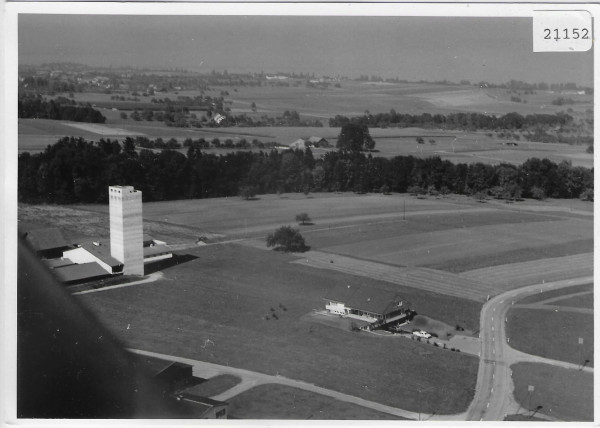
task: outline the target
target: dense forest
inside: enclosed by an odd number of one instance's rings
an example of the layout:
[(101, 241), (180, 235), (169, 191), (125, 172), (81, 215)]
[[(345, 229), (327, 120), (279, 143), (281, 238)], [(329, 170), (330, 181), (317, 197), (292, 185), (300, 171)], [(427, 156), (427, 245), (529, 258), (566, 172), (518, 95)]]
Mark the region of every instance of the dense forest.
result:
[(175, 150), (152, 151), (147, 149), (137, 151), (133, 139), (128, 138), (123, 142), (102, 139), (97, 142), (90, 142), (81, 138), (65, 137), (38, 154), (22, 153), (18, 160), (19, 201), (34, 203), (103, 203), (107, 201), (107, 186), (112, 185), (132, 185), (143, 192), (144, 201), (152, 201), (230, 196), (239, 195), (240, 189), (250, 187), (257, 193), (336, 191), (372, 192), (451, 193), (506, 198), (535, 197), (576, 198), (593, 199), (593, 170), (574, 166), (565, 161), (558, 164), (547, 159), (532, 158), (520, 165), (454, 164), (436, 157), (422, 159), (409, 156), (398, 156), (390, 159), (374, 157), (366, 153), (340, 150), (329, 152), (321, 158), (315, 159), (310, 149), (279, 152), (275, 150), (258, 152), (240, 151), (218, 155), (205, 153), (195, 145), (188, 146), (187, 155)]
[(19, 96), (18, 105), (18, 118), (25, 118), (47, 119), (60, 120), (65, 120), (79, 122), (104, 123), (107, 119), (98, 111), (88, 105), (76, 105), (73, 101), (63, 97), (53, 100), (45, 100), (39, 95)]

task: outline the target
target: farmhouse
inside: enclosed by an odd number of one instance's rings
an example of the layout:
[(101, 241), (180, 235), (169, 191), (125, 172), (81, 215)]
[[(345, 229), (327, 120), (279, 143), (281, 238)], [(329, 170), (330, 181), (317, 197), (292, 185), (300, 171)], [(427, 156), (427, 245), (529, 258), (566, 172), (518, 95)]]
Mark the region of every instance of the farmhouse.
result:
[(329, 147), (329, 142), (325, 138), (314, 136), (307, 138), (301, 138), (296, 140), (289, 145), (289, 149), (304, 149), (308, 147)]
[(397, 294), (391, 291), (366, 287), (358, 285), (338, 285), (330, 290), (326, 299), (326, 312), (370, 322), (376, 322), (382, 325), (403, 320), (409, 317), (409, 307), (408, 302), (403, 301)]

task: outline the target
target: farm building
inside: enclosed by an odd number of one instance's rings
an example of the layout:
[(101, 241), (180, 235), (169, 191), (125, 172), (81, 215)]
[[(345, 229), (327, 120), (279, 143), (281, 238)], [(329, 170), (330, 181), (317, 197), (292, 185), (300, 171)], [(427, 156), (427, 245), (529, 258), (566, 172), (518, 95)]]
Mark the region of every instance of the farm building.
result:
[(122, 273), (123, 269), (123, 263), (117, 260), (110, 255), (110, 246), (103, 241), (86, 241), (77, 245), (77, 248), (76, 248), (63, 252), (63, 258), (70, 260), (75, 264), (92, 263), (96, 263), (102, 267), (107, 273), (113, 274)]
[(323, 298), (326, 302), (326, 310), (330, 313), (371, 322), (377, 322), (383, 325), (388, 323), (400, 321), (408, 317), (410, 309), (408, 303), (404, 301), (395, 293), (391, 291), (360, 286), (352, 285), (338, 285), (330, 290), (327, 297)]
[(325, 138), (321, 137), (312, 136), (307, 139), (307, 142), (313, 147), (329, 147), (329, 143)]
[(62, 256), (62, 252), (72, 246), (66, 241), (66, 240), (59, 229), (55, 228), (45, 228), (41, 229), (37, 229), (25, 232), (23, 236), (25, 240), (41, 258), (53, 258)]
[(187, 393), (183, 393), (176, 396), (182, 404), (187, 404), (195, 413), (195, 417), (203, 419), (227, 419), (227, 411), (228, 403), (215, 400), (209, 398)]
[(329, 147), (329, 142), (325, 138), (313, 136), (308, 138), (301, 138), (296, 140), (289, 145), (289, 149), (304, 149), (308, 147)]
[(172, 258), (173, 254), (169, 245), (156, 245), (143, 248), (144, 264), (166, 259), (168, 258)]
[(111, 276), (108, 272), (97, 263), (93, 262), (87, 263), (73, 264), (56, 267), (52, 270), (56, 276), (62, 283), (70, 285), (81, 283), (93, 280), (96, 280)]
[(164, 360), (157, 358), (132, 354), (136, 365), (145, 370), (159, 386), (162, 391), (163, 397), (175, 397), (183, 414), (190, 415), (195, 418), (208, 419), (227, 419), (227, 413), (228, 403), (211, 399), (197, 393), (194, 389), (199, 381), (201, 385), (205, 380), (193, 376), (193, 367), (189, 364)]

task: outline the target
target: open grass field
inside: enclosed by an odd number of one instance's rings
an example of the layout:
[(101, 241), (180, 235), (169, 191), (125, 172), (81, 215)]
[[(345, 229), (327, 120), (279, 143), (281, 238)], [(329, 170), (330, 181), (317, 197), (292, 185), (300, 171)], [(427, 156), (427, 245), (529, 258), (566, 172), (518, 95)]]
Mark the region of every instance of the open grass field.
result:
[[(462, 275), (466, 278), (478, 281), (485, 281), (499, 287), (508, 289), (528, 285), (579, 277), (589, 276), (593, 275), (593, 253), (586, 252), (560, 257), (543, 258), (536, 260), (504, 264), (476, 269), (465, 272)], [(591, 245), (586, 242), (585, 247)]]
[[(327, 246), (322, 250), (395, 265), (451, 267), (453, 259), (468, 259), (485, 256), (489, 257), (494, 263), (496, 254), (509, 252), (515, 250), (540, 248), (559, 245), (565, 242), (589, 240), (589, 222), (581, 220), (569, 220), (547, 221), (503, 223), (480, 226), (457, 227), (426, 233), (401, 234), (402, 239), (392, 234), (386, 238), (380, 237), (373, 240), (359, 240), (345, 245)], [(444, 217), (453, 217), (444, 213)]]
[[(555, 113), (570, 108), (577, 112), (593, 108), (593, 96), (587, 95), (553, 93), (549, 91), (536, 91), (536, 94), (522, 94), (517, 95), (526, 103), (510, 101), (515, 94), (499, 88), (483, 88), (461, 85), (445, 85), (433, 83), (398, 83), (342, 81), (338, 89), (332, 85), (328, 89), (308, 88), (303, 80), (296, 87), (290, 79), (290, 87), (286, 87), (266, 84), (259, 87), (214, 87), (203, 94), (218, 98), (223, 90), (230, 92), (226, 99), (232, 101), (231, 107), (233, 113), (259, 116), (265, 114), (281, 115), (285, 110), (295, 110), (304, 115), (328, 119), (336, 114), (353, 115), (362, 115), (367, 109), (372, 113), (388, 112), (391, 108), (401, 112), (407, 111), (418, 113), (445, 113), (467, 111), (485, 112), (491, 114), (504, 114), (510, 112), (518, 112), (522, 114), (545, 113)], [(124, 101), (111, 100), (111, 94), (95, 93), (73, 93), (73, 99), (78, 102), (89, 102), (98, 106), (130, 108), (131, 101)], [(148, 103), (153, 98), (168, 98), (175, 99), (179, 96), (195, 97), (202, 93), (198, 90), (183, 90), (169, 93), (159, 93), (153, 96), (138, 96), (140, 103)], [(553, 105), (552, 101), (561, 96), (575, 100), (575, 104), (559, 106)], [(256, 113), (251, 110), (252, 102), (256, 103)]]
[[(513, 379), (515, 386), (514, 395), (518, 402), (523, 406), (524, 410), (534, 409), (538, 406), (541, 406), (540, 412), (562, 421), (594, 421), (594, 388), (593, 375), (589, 373), (565, 369), (544, 364), (528, 363), (519, 363), (511, 366)], [(529, 396), (528, 385), (534, 386), (534, 390)]]
[[(314, 322), (306, 314), (324, 306), (323, 296), (333, 285), (341, 283), (360, 283), (372, 287), (385, 287), (381, 282), (289, 263), (295, 256), (230, 244), (201, 247), (188, 252), (197, 259), (163, 271), (164, 278), (154, 283), (81, 295), (80, 300), (95, 312), (101, 321), (130, 347), (172, 354), (297, 379), (366, 399), (415, 411), (421, 406), (423, 411), (447, 414), (465, 410), (473, 395), (478, 364), (477, 358), (436, 348), (415, 342), (344, 331)], [(429, 294), (406, 288), (406, 296), (420, 311), (434, 313), (449, 308), (471, 318), (470, 324), (477, 321), (480, 304)], [(415, 392), (418, 387), (428, 390), (422, 394), (420, 403)]]
[[(531, 204), (532, 211), (519, 211), (518, 204), (480, 204), (464, 197), (419, 199), (402, 195), (315, 194), (308, 196), (292, 194), (280, 197), (276, 195), (263, 195), (252, 201), (230, 198), (160, 202), (144, 204), (145, 232), (174, 244), (192, 242), (199, 236), (209, 236), (211, 240), (248, 239), (265, 250), (264, 237), (279, 226), (294, 223), (295, 215), (307, 211), (313, 220), (313, 225), (298, 226), (313, 251), (306, 257), (306, 265), (366, 277), (376, 278), (387, 282), (480, 301), (501, 291), (524, 285), (592, 274), (592, 216), (573, 217), (558, 203), (554, 211), (537, 211), (538, 205)], [(75, 206), (66, 208), (22, 205), (18, 217), (24, 222), (42, 219), (47, 223), (69, 228), (71, 223), (85, 228), (84, 234), (94, 236), (94, 231), (103, 236), (108, 234), (108, 205)], [(400, 216), (406, 201), (406, 221)], [(338, 258), (335, 264), (330, 264), (330, 258)], [(543, 208), (553, 209), (548, 203)]]
[(261, 385), (240, 394), (229, 401), (228, 416), (234, 419), (270, 419), (321, 420), (398, 420), (403, 418), (342, 401), (330, 397), (283, 385), (271, 384), (269, 385)]
[[(295, 217), (298, 213), (308, 212), (315, 225), (303, 227), (303, 231), (326, 228), (338, 224), (367, 223), (368, 221), (397, 220), (402, 214), (405, 200), (407, 215), (424, 215), (431, 212), (450, 212), (464, 210), (478, 209), (482, 206), (463, 197), (459, 203), (451, 199), (418, 199), (405, 195), (384, 195), (378, 194), (358, 195), (350, 193), (315, 193), (308, 196), (301, 194), (261, 195), (255, 200), (246, 201), (238, 197), (172, 201), (144, 203), (144, 219), (162, 221), (229, 235), (264, 236), (276, 226), (295, 223)], [(104, 213), (108, 213), (108, 205), (83, 205), (82, 208)]]
[[(521, 114), (551, 114), (571, 108), (572, 110), (581, 112), (587, 109), (593, 109), (593, 96), (573, 94), (563, 95), (549, 91), (538, 91), (534, 94), (521, 94), (516, 96), (527, 102), (515, 102), (510, 100), (515, 94), (499, 88), (487, 88), (455, 87), (451, 90), (436, 92), (424, 92), (415, 96), (439, 108), (451, 110), (476, 111), (491, 114), (504, 114), (512, 112), (517, 112)], [(575, 104), (559, 106), (551, 103), (561, 96), (575, 100)]]
[[(568, 305), (564, 305), (561, 300), (550, 299), (545, 305), (544, 301), (534, 304), (516, 305), (508, 311), (507, 337), (510, 337), (510, 345), (514, 348), (530, 354), (577, 364), (583, 364), (586, 359), (593, 365), (594, 334), (593, 329), (593, 314), (591, 309), (580, 313), (579, 308), (573, 309)], [(583, 344), (579, 345), (579, 338), (583, 338)]]

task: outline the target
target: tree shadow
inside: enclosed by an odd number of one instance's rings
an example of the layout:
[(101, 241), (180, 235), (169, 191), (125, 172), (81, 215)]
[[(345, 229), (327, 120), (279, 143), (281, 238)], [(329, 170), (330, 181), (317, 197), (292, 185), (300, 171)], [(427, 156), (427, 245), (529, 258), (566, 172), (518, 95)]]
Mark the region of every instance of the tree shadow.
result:
[(285, 247), (279, 246), (272, 249), (275, 251), (286, 253), (292, 253), (290, 254), (297, 253), (301, 253), (309, 251), (312, 247), (304, 245), (306, 246), (300, 248), (290, 249), (286, 249)]
[(197, 259), (199, 257), (189, 254), (181, 255), (173, 254), (173, 257), (166, 259), (146, 264), (144, 267), (144, 274), (147, 275), (173, 267), (178, 265), (184, 263)]

